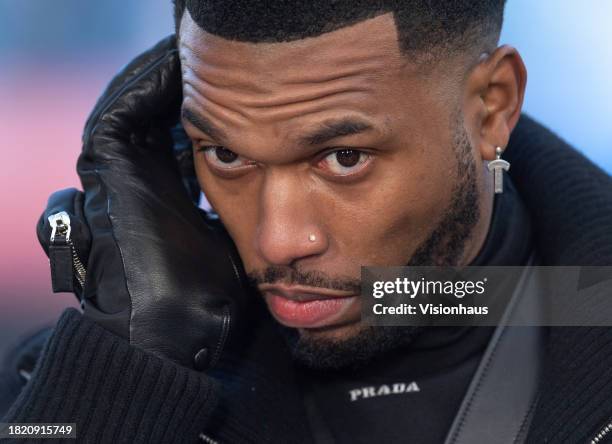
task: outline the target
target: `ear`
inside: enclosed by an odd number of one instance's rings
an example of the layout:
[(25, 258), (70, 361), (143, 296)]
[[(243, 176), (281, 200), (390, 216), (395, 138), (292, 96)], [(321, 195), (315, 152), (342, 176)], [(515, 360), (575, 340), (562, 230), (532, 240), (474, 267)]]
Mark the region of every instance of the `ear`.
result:
[(472, 121), (474, 131), (473, 140), (483, 160), (495, 160), (495, 150), (498, 146), (505, 150), (511, 133), (518, 121), (522, 108), (527, 78), (527, 74), (525, 66), (520, 55), (516, 49), (506, 45), (498, 48), (491, 54), (484, 54), (477, 65), (469, 72), (467, 80), (466, 113)]

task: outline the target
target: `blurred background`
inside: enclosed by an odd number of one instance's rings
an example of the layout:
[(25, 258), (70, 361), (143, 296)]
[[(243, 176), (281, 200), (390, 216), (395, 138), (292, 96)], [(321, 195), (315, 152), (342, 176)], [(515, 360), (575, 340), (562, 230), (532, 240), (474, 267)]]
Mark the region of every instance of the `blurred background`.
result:
[[(2, 234), (0, 238), (0, 355), (19, 337), (54, 321), (66, 306), (77, 306), (74, 295), (51, 293), (48, 260), (37, 243), (34, 227), (50, 193), (55, 190), (79, 185), (75, 170), (83, 122), (101, 90), (116, 71), (138, 53), (173, 31), (171, 0), (0, 0), (0, 148), (2, 155), (0, 166), (0, 205)], [(606, 170), (612, 173), (612, 30), (608, 23), (612, 14), (612, 3), (608, 0), (508, 0), (501, 42), (518, 47), (530, 72), (524, 110), (558, 133)]]

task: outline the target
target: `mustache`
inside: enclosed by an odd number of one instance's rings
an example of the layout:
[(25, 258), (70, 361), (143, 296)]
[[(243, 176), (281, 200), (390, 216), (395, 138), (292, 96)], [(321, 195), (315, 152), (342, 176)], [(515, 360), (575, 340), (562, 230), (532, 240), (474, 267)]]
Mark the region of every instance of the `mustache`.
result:
[(284, 266), (271, 266), (263, 269), (252, 271), (246, 274), (250, 284), (256, 288), (261, 284), (269, 284), (282, 283), (291, 285), (294, 284), (322, 288), (343, 291), (350, 291), (359, 294), (361, 291), (361, 280), (346, 276), (331, 276), (324, 272), (316, 270), (302, 271), (292, 267)]

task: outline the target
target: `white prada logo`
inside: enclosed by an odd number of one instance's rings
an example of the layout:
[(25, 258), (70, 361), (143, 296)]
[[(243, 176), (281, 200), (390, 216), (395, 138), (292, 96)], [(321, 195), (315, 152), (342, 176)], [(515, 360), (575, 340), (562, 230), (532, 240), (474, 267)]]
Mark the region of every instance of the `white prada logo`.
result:
[(415, 381), (408, 383), (399, 382), (389, 385), (385, 384), (378, 386), (367, 386), (350, 390), (349, 395), (351, 402), (356, 400), (383, 396), (413, 392), (419, 392), (420, 389)]

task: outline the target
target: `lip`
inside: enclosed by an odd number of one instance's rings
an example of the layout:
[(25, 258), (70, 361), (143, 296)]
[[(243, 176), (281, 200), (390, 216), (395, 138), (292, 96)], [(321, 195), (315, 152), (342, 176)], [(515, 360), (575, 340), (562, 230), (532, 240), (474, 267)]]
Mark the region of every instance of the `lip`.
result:
[(334, 290), (296, 285), (295, 286), (263, 284), (258, 287), (263, 294), (270, 311), (277, 321), (288, 327), (299, 328), (317, 328), (332, 325), (340, 321), (344, 316), (358, 300), (357, 296), (354, 292)]
[(262, 293), (271, 292), (295, 301), (309, 301), (319, 299), (342, 297), (348, 297), (356, 295), (356, 293), (352, 291), (346, 291), (299, 285), (273, 284), (261, 284), (257, 287)]

